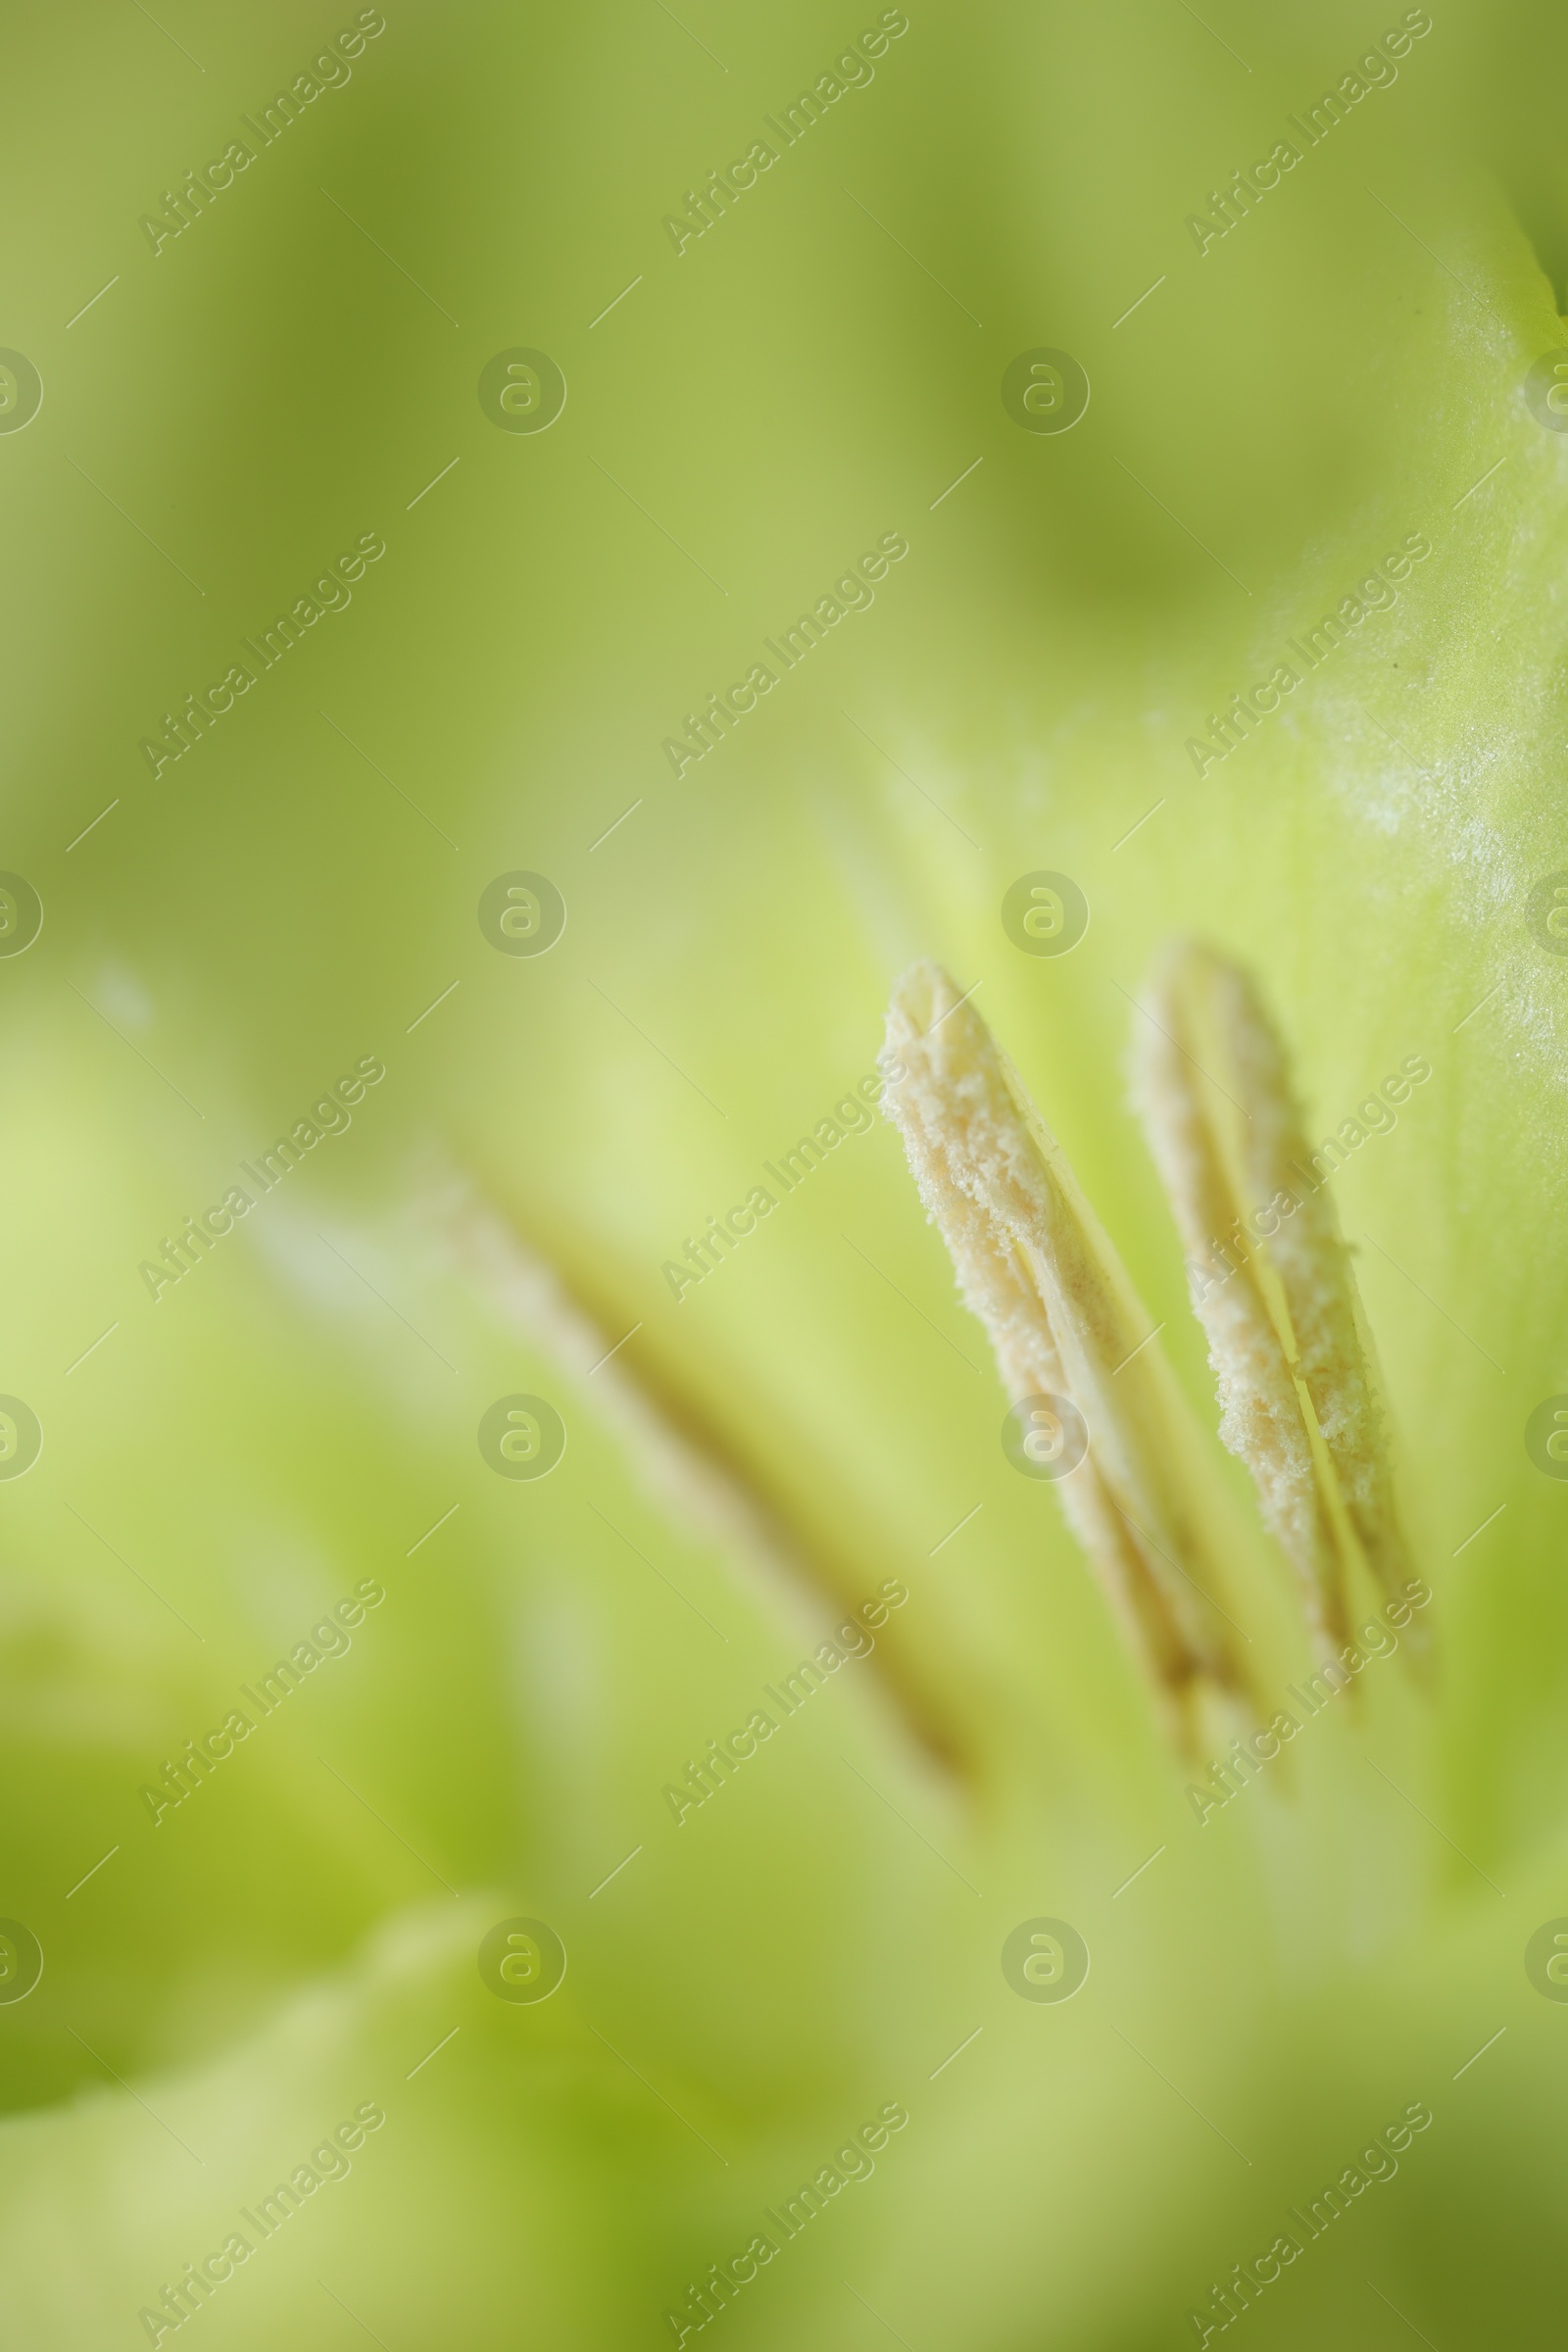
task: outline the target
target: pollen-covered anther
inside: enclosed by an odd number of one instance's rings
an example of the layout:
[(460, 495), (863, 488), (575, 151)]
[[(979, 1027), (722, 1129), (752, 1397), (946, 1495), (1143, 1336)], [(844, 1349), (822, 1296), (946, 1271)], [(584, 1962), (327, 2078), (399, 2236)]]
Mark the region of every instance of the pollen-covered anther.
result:
[(948, 1247), (965, 1302), (986, 1328), (1009, 1398), (1047, 1396), (1070, 1398), (1089, 1429), (1088, 1455), (1055, 1486), (1069, 1523), (1106, 1589), (1131, 1643), (1170, 1704), (1180, 1734), (1190, 1740), (1203, 1690), (1247, 1690), (1241, 1636), (1224, 1609), (1217, 1525), (1197, 1475), (1202, 1445), (1130, 1281), (1053, 1137), (979, 1014), (939, 965), (922, 961), (902, 977), (888, 1015), (888, 1046), (907, 1073), (883, 1098), (899, 1129), (922, 1200)]
[(1207, 1339), (1221, 1405), (1220, 1438), (1251, 1473), (1265, 1520), (1296, 1573), (1315, 1642), (1328, 1652), (1347, 1642), (1350, 1571), (1359, 1556), (1384, 1595), (1395, 1595), (1413, 1572), (1395, 1499), (1390, 1452), (1370, 1366), (1370, 1347), (1348, 1254), (1331, 1200), (1314, 1173), (1282, 1044), (1247, 973), (1206, 947), (1183, 942), (1169, 953), (1156, 974), (1151, 1012), (1137, 1042), (1136, 1095), (1185, 1248), (1194, 1308)]

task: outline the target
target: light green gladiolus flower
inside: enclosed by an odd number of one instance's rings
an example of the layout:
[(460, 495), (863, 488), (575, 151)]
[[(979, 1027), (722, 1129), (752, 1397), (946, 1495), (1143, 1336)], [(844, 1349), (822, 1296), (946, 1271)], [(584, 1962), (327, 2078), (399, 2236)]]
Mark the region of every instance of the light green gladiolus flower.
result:
[(1542, 10), (1034, 10), (618, 7), (572, 19), (480, 5), (220, 15), (93, 5), (14, 26), (0, 416), (10, 689), (0, 937), (5, 1086), (0, 1646), (9, 1835), (0, 1886), (0, 2314), (19, 2346), (452, 2346), (961, 2347), (1535, 2342), (1553, 2325), (1568, 1936), (1562, 1807), (1568, 1396), (1559, 1250), (1568, 896), (1561, 550), (1568, 514), (1568, 195), (1554, 112), (1563, 35)]

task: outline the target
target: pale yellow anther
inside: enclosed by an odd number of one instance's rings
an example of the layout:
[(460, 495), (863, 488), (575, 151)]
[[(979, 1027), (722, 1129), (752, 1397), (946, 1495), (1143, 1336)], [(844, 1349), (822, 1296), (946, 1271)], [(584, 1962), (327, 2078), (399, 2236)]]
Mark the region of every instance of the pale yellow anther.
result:
[(1193, 1737), (1198, 1703), (1205, 1688), (1246, 1691), (1241, 1636), (1226, 1611), (1215, 1517), (1201, 1475), (1202, 1439), (1151, 1331), (1152, 1322), (1054, 1141), (976, 1010), (938, 964), (922, 961), (897, 983), (888, 1018), (888, 1045), (907, 1074), (885, 1093), (885, 1106), (900, 1130), (922, 1200), (948, 1247), (965, 1301), (986, 1327), (1010, 1400), (1044, 1395), (1071, 1399), (1090, 1431), (1087, 1456), (1055, 1487), (1064, 1511), (1184, 1738)]
[(1194, 1307), (1208, 1340), (1221, 1410), (1220, 1437), (1252, 1475), (1265, 1520), (1295, 1570), (1316, 1642), (1332, 1652), (1348, 1639), (1347, 1609), (1358, 1556), (1384, 1596), (1396, 1593), (1413, 1572), (1395, 1503), (1390, 1460), (1353, 1274), (1332, 1200), (1312, 1165), (1281, 1043), (1247, 974), (1209, 949), (1185, 943), (1170, 951), (1157, 975), (1151, 1015), (1138, 1040), (1137, 1097), (1186, 1250)]

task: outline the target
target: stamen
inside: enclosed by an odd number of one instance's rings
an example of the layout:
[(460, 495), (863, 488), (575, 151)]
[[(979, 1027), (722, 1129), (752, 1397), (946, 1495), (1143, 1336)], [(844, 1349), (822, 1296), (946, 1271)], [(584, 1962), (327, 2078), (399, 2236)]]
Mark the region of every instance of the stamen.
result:
[(978, 1013), (940, 966), (923, 961), (897, 983), (888, 1018), (888, 1044), (908, 1074), (884, 1095), (927, 1210), (947, 1244), (965, 1302), (986, 1327), (1004, 1387), (1014, 1402), (1041, 1394), (1071, 1398), (1091, 1433), (1088, 1455), (1056, 1485), (1062, 1507), (1186, 1742), (1195, 1736), (1197, 1702), (1205, 1687), (1248, 1692), (1239, 1633), (1225, 1611), (1215, 1505), (1199, 1485), (1202, 1443), (1128, 1277), (1024, 1087)]
[[(429, 1212), (466, 1271), (475, 1277), (509, 1330), (555, 1359), (574, 1385), (583, 1405), (621, 1439), (647, 1486), (687, 1532), (710, 1546), (753, 1587), (748, 1595), (817, 1644), (866, 1596), (867, 1554), (863, 1544), (830, 1544), (795, 1506), (789, 1488), (730, 1430), (643, 1327), (633, 1332), (635, 1309), (610, 1302), (611, 1289), (634, 1290), (608, 1277), (602, 1250), (594, 1272), (561, 1234), (547, 1254), (465, 1177), (449, 1169), (428, 1188)], [(930, 1759), (961, 1780), (976, 1777), (979, 1766), (971, 1732), (921, 1660), (919, 1644), (893, 1618), (882, 1628), (866, 1661), (868, 1674)]]
[(1396, 1506), (1388, 1445), (1368, 1360), (1370, 1349), (1350, 1261), (1330, 1197), (1314, 1177), (1283, 1046), (1248, 975), (1211, 950), (1186, 942), (1172, 951), (1157, 973), (1152, 1019), (1138, 1040), (1136, 1095), (1187, 1253), (1191, 1293), (1217, 1376), (1221, 1440), (1250, 1470), (1265, 1520), (1294, 1569), (1319, 1648), (1332, 1651), (1346, 1643), (1350, 1566), (1359, 1555), (1387, 1597), (1414, 1573)]

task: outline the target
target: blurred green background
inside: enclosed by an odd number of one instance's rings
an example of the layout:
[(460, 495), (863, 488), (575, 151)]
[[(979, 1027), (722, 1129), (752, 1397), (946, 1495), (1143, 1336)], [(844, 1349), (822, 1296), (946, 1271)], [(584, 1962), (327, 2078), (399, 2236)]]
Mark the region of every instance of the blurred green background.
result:
[[(666, 6), (242, 11), (208, 0), (93, 0), (6, 27), (2, 346), (37, 370), (42, 407), (1, 413), (6, 783), (0, 862), (42, 900), (38, 938), (0, 962), (2, 1390), (42, 1424), (37, 1464), (0, 1489), (6, 1917), (39, 1939), (43, 1980), (1, 2011), (0, 2314), (19, 2345), (169, 2342), (167, 2293), (366, 2101), (386, 2123), (182, 2322), (217, 2346), (656, 2345), (702, 2316), (687, 2295), (890, 2101), (910, 2122), (710, 2324), (739, 2346), (1151, 2347), (1200, 2339), (1189, 2316), (1411, 2101), (1435, 2123), (1241, 2322), (1259, 2344), (1521, 2341), (1558, 2312), (1563, 2032), (1522, 1962), (1527, 1937), (1567, 1907), (1564, 1491), (1525, 1454), (1526, 1416), (1568, 1383), (1561, 1249), (1564, 985), (1529, 903), (1568, 858), (1562, 681), (1568, 447), (1524, 390), (1564, 337), (1563, 25), (1537, 7), (1445, 9), (1248, 216), (1202, 249), (1188, 222), (1408, 16), (1126, 0), (1103, 10)], [(1012, 1475), (997, 1439), (1005, 1400), (885, 1124), (852, 1134), (718, 1270), (676, 1301), (661, 1268), (873, 1067), (891, 980), (915, 955), (941, 956), (1011, 1052), (1124, 1255), (1206, 1431), (1214, 1397), (1170, 1219), (1125, 1099), (1125, 1054), (1152, 956), (1193, 931), (1252, 966), (1293, 1049), (1314, 1135), (1416, 1053), (1435, 1077), (1335, 1181), (1390, 1396), (1441, 1660), (1431, 1693), (1383, 1661), (1280, 1776), (1202, 1827), (1054, 1498)], [(662, 1791), (886, 1578), (909, 1591), (877, 1642), (678, 1827)], [(1409, 534), (1433, 553), (1244, 746), (1199, 774), (1186, 744)], [(663, 744), (888, 533), (908, 552), (710, 754), (676, 776)], [(139, 1791), (367, 1578), (386, 1600), (156, 1827)], [(154, 1299), (139, 1269), (366, 1056), (386, 1075), (192, 1271)], [(141, 748), (368, 533), (386, 551), (176, 762)], [(1243, 1475), (1220, 1449), (1249, 1628), (1292, 1677), (1308, 1662)], [(1021, 956), (998, 911), (1018, 874), (1067, 871), (1093, 910), (1070, 956)], [(497, 1478), (475, 1442), (482, 1413), (513, 1393), (549, 1399), (568, 1440), (548, 1479)], [(1032, 1917), (1070, 1920), (1094, 1961), (1070, 2004), (1017, 2000), (998, 1955)], [(494, 1998), (477, 1946), (511, 1917), (548, 1921), (569, 1960), (548, 2002)], [(1001, 396), (1008, 366), (1038, 347), (1070, 352), (1092, 392), (1070, 431), (1022, 431)], [(547, 875), (567, 912), (548, 955), (502, 955), (476, 916), (486, 887), (514, 870)], [(513, 350), (548, 354), (567, 392), (547, 431), (502, 431), (480, 376)], [(767, 1544), (650, 1466), (650, 1414), (750, 1497)], [(778, 160), (679, 251), (665, 219), (761, 137)], [(259, 151), (173, 237), (142, 225), (235, 137)], [(614, 1359), (595, 1370), (526, 1267), (566, 1280)], [(845, 84), (791, 145), (767, 124), (825, 76)], [(246, 120), (297, 87), (297, 118), (264, 146)]]

